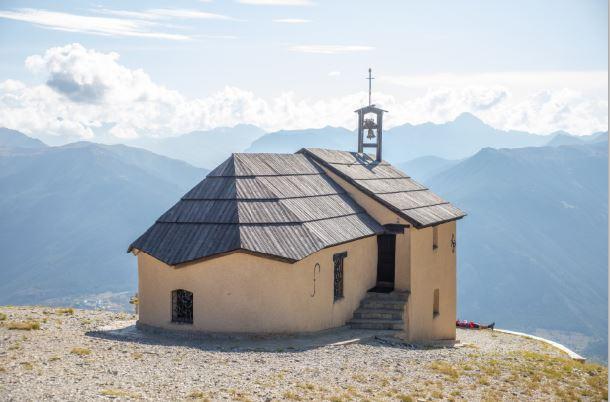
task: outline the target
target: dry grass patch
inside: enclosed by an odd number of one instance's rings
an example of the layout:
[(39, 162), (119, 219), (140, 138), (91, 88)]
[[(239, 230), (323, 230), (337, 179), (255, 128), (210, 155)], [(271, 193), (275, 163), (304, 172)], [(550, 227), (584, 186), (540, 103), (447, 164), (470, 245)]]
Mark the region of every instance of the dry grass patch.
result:
[(480, 385), (489, 386), (490, 384), (489, 378), (483, 375), (478, 378), (477, 383)]
[(78, 347), (74, 347), (70, 352), (72, 354), (74, 354), (80, 356), (84, 356), (89, 355), (92, 353), (90, 349)]
[(10, 330), (39, 330), (40, 328), (40, 323), (37, 321), (26, 321), (22, 322), (8, 322), (6, 327)]
[(25, 362), (21, 362), (20, 364), (24, 369), (28, 370), (32, 370), (34, 367), (32, 363), (27, 361)]
[(140, 398), (139, 394), (124, 390), (118, 389), (105, 389), (100, 392), (100, 395), (112, 397), (117, 398)]
[(21, 343), (19, 342), (15, 342), (15, 343), (11, 345), (6, 349), (11, 350), (17, 350), (21, 349)]
[(455, 380), (459, 379), (460, 373), (458, 369), (447, 363), (440, 361), (436, 361), (431, 364), (430, 367), (433, 371), (440, 373), (455, 381)]
[(563, 400), (578, 400), (584, 397), (595, 400), (608, 400), (608, 371), (607, 367), (592, 363), (582, 363), (568, 358), (527, 351), (513, 352), (513, 356), (517, 357), (516, 362), (511, 365), (511, 373), (510, 380), (516, 380), (517, 385), (524, 386), (527, 394), (537, 391), (550, 395), (554, 395)]
[(193, 391), (186, 396), (191, 399), (196, 399), (204, 401), (210, 401), (207, 394), (201, 391)]
[(7, 319), (7, 315), (4, 313), (0, 313), (0, 321), (5, 321)]
[(297, 388), (298, 387), (305, 390), (312, 391), (316, 388), (315, 387), (313, 384), (309, 383), (299, 383), (301, 384), (297, 384)]
[(297, 394), (291, 391), (286, 391), (285, 393), (284, 391), (283, 398), (284, 398), (288, 400), (301, 400), (301, 397)]
[(58, 314), (71, 315), (75, 314), (74, 313), (74, 309), (72, 308), (59, 308), (54, 311)]

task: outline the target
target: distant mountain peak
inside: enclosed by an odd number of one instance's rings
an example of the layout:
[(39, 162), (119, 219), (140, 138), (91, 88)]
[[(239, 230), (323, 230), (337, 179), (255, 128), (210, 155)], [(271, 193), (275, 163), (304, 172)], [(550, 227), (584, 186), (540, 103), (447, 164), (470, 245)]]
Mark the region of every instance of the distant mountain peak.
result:
[(478, 124), (485, 125), (485, 123), (473, 114), (468, 112), (463, 112), (453, 120), (454, 123), (467, 124)]
[(33, 138), (26, 135), (18, 131), (2, 127), (0, 127), (0, 147), (11, 148), (43, 148), (48, 146), (38, 139)]

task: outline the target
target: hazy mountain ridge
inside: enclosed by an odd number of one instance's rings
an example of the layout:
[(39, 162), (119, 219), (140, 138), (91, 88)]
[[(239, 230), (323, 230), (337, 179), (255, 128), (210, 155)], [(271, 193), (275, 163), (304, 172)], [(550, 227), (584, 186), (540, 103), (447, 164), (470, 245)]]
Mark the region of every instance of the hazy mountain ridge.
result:
[[(441, 124), (427, 123), (417, 125), (405, 124), (384, 131), (383, 146), (384, 159), (396, 164), (420, 157), (430, 155), (446, 159), (460, 159), (471, 156), (484, 147), (504, 148), (513, 148), (544, 145), (549, 141), (549, 137), (530, 133), (511, 130), (507, 131), (500, 130), (487, 125), (472, 114), (464, 113), (453, 121)], [(246, 152), (269, 152), (292, 153), (304, 147), (316, 147), (353, 150), (357, 143), (356, 133), (342, 128), (325, 127), (320, 129), (298, 130), (286, 130), (267, 134), (252, 143)]]
[(38, 139), (33, 138), (26, 135), (18, 131), (9, 129), (4, 127), (0, 127), (0, 148), (42, 148), (47, 146), (46, 144)]
[(206, 131), (197, 131), (173, 137), (154, 139), (148, 138), (132, 141), (132, 145), (141, 147), (161, 155), (183, 160), (197, 167), (212, 169), (226, 159), (231, 153), (242, 152), (254, 141), (264, 135), (265, 131), (253, 125), (240, 124), (233, 127), (221, 127)]
[(430, 155), (413, 159), (409, 161), (396, 164), (397, 167), (402, 170), (410, 176), (415, 178), (420, 181), (425, 181), (438, 174), (454, 166), (460, 162), (460, 160), (450, 160)]
[(550, 134), (551, 140), (545, 145), (550, 146), (575, 145), (592, 144), (601, 142), (608, 141), (608, 132), (600, 132), (594, 133), (590, 135), (580, 136), (575, 136), (568, 133), (564, 131), (559, 131), (554, 133)]
[(607, 341), (607, 282), (608, 158), (607, 143), (587, 145), (510, 149), (486, 149), (425, 181), (433, 190), (470, 214), (458, 226), (459, 255), (458, 306), (460, 317), (495, 322), (501, 327), (532, 332), (537, 330), (582, 333), (590, 338), (583, 351), (606, 361)]
[(0, 284), (0, 304), (39, 303), (49, 298), (107, 291), (134, 291), (136, 287), (136, 273), (133, 258), (125, 252), (128, 244), (140, 234), (165, 210), (206, 174), (204, 170), (142, 150), (121, 145), (112, 146), (81, 142), (64, 146), (39, 149), (4, 149), (0, 153), (0, 252), (3, 257), (2, 271), (4, 280)]
[(357, 144), (357, 138), (354, 132), (341, 127), (326, 126), (326, 127), (318, 129), (290, 130), (283, 130), (267, 134), (253, 142), (246, 150), (246, 152), (262, 152), (285, 153), (293, 153), (302, 148), (311, 147), (334, 149), (354, 149)]

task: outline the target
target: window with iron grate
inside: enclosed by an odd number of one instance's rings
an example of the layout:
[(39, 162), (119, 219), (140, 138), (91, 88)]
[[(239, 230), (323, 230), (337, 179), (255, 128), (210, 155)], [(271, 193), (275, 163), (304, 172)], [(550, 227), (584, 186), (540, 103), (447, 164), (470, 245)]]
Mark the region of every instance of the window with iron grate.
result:
[(342, 299), (344, 295), (343, 293), (344, 283), (344, 260), (347, 255), (347, 252), (341, 252), (333, 255), (334, 269), (334, 301)]
[(172, 322), (178, 323), (193, 324), (193, 293), (189, 291), (182, 289), (178, 289), (173, 291), (172, 292)]

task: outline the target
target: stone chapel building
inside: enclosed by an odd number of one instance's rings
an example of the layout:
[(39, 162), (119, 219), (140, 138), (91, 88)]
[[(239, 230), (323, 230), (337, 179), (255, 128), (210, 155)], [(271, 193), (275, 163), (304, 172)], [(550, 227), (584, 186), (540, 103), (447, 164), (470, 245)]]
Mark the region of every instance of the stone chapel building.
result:
[[(370, 105), (358, 110), (358, 152), (310, 148), (302, 149), (294, 154), (233, 154), (186, 194), (128, 248), (137, 256), (139, 283), (139, 326), (191, 331), (243, 333), (289, 333), (317, 331), (347, 325), (354, 327), (404, 330), (409, 341), (421, 341), (455, 339), (456, 301), (456, 221), (465, 216), (463, 212), (382, 159), (383, 109)], [(377, 153), (372, 157), (363, 151), (374, 147)]]

